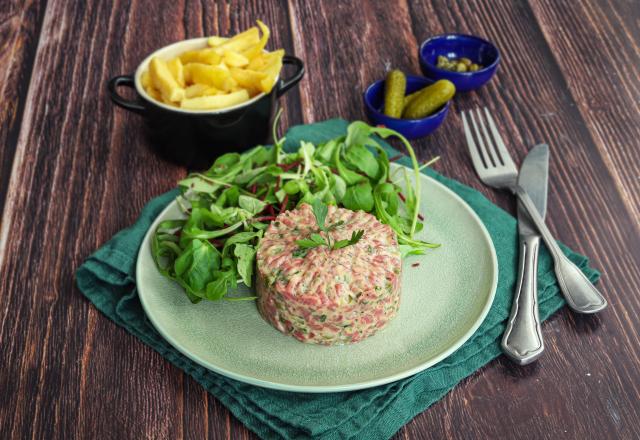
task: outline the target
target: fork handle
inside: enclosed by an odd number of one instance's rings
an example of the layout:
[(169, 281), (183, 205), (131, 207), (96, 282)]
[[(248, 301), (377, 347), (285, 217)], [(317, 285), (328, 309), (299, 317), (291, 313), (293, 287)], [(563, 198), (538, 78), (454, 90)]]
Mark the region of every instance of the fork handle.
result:
[(570, 308), (577, 312), (586, 314), (595, 313), (602, 310), (607, 307), (607, 301), (576, 265), (570, 261), (568, 257), (564, 254), (555, 241), (551, 233), (540, 216), (533, 202), (525, 190), (516, 185), (516, 193), (519, 199), (538, 229), (554, 259), (556, 275), (562, 292)]
[(502, 341), (502, 349), (507, 356), (519, 365), (526, 365), (536, 360), (542, 355), (544, 348), (538, 310), (537, 295), (537, 266), (539, 243), (540, 239), (538, 235), (520, 237), (520, 253), (518, 279), (512, 305), (512, 309)]

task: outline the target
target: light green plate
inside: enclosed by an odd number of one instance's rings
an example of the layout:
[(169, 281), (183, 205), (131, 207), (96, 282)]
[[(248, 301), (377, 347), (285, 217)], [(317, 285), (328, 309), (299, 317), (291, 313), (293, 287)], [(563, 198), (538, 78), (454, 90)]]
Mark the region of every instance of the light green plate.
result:
[(164, 338), (186, 356), (209, 369), (234, 379), (261, 386), (283, 390), (305, 392), (330, 392), (360, 389), (392, 382), (412, 375), (436, 364), (458, 349), (478, 328), (486, 316), (493, 301), (497, 282), (497, 259), (491, 238), (480, 220), (462, 199), (435, 180), (423, 175), (422, 183), (423, 193), (421, 212), (426, 216), (425, 229), (420, 238), (443, 244), (440, 248), (428, 251), (427, 255), (410, 257), (403, 264), (401, 303), (398, 315), (387, 327), (368, 339), (353, 345), (327, 347), (302, 343), (277, 331), (261, 318), (254, 302), (202, 302), (196, 305), (191, 304), (180, 287), (162, 276), (155, 267), (150, 250), (150, 237), (159, 221), (180, 217), (175, 201), (159, 215), (143, 241), (137, 263), (137, 286), (142, 305), (151, 322)]

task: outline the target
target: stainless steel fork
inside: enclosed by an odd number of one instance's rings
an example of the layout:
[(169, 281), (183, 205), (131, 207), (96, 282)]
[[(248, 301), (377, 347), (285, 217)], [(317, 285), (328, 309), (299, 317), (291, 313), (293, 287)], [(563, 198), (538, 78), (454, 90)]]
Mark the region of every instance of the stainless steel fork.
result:
[(595, 313), (605, 308), (608, 303), (583, 273), (561, 250), (539, 214), (533, 202), (527, 193), (517, 185), (518, 171), (506, 148), (502, 138), (487, 108), (484, 108), (484, 118), (480, 109), (476, 109), (475, 116), (473, 110), (468, 111), (477, 143), (476, 143), (464, 111), (461, 113), (463, 121), (465, 136), (474, 167), (481, 181), (487, 185), (499, 189), (507, 189), (517, 196), (538, 229), (553, 258), (555, 266), (555, 272), (562, 292), (570, 307), (575, 311), (581, 313)]

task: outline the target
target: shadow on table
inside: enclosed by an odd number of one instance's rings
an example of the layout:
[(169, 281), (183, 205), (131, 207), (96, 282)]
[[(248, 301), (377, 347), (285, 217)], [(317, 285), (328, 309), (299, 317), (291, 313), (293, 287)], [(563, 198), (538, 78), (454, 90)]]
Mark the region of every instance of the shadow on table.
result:
[[(603, 314), (594, 314), (590, 315), (573, 313), (566, 307), (545, 322), (542, 329), (545, 340), (549, 339), (553, 336), (554, 339), (558, 338), (571, 339), (576, 337), (581, 338), (593, 334), (597, 334), (602, 325), (602, 318)], [(500, 356), (497, 360), (498, 369), (507, 377), (515, 379), (520, 379), (534, 377), (544, 368), (543, 362), (538, 361), (528, 365), (520, 366), (512, 362), (505, 356)], [(550, 346), (545, 345), (547, 353), (543, 354), (543, 358), (547, 355), (551, 355)]]

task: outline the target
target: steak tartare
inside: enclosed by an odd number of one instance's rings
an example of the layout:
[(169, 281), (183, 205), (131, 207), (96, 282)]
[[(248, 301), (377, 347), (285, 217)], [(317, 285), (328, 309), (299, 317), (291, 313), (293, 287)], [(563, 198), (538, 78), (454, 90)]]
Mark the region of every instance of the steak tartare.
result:
[(357, 342), (373, 334), (388, 323), (396, 314), (399, 306), (401, 258), (395, 233), (389, 226), (381, 223), (371, 214), (330, 206), (325, 225), (336, 225), (329, 233), (334, 240), (349, 239), (354, 231), (365, 230), (362, 238), (355, 244), (333, 250), (326, 246), (311, 248), (305, 253), (300, 251), (296, 241), (319, 231), (310, 205), (304, 204), (299, 209), (282, 212), (268, 227), (257, 249), (257, 277), (258, 307), (262, 316), (278, 330), (303, 342), (330, 345)]

